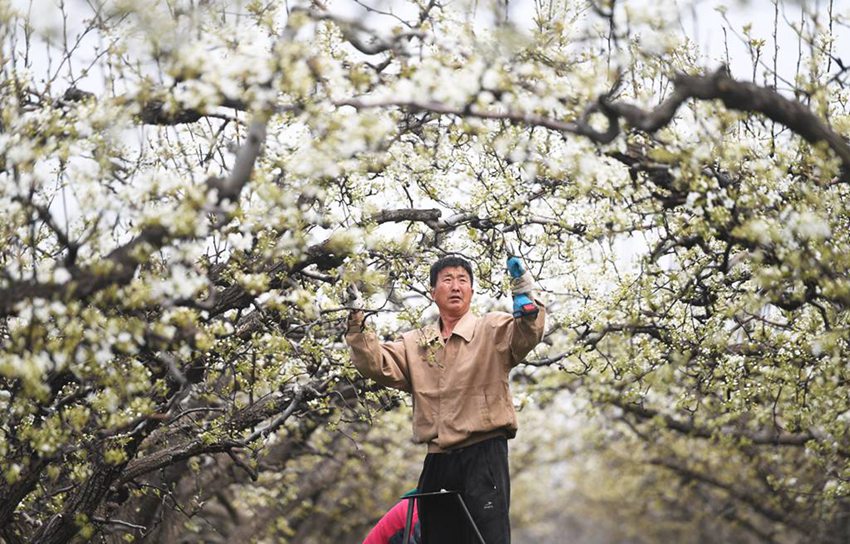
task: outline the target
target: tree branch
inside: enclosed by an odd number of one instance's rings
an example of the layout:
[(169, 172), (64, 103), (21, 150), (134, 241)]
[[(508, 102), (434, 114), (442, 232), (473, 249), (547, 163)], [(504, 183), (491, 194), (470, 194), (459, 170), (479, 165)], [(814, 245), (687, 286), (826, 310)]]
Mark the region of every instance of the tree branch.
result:
[(223, 426), (231, 433), (255, 426), (274, 414), (278, 415), (269, 425), (253, 433), (246, 439), (225, 438), (211, 442), (205, 442), (200, 436), (189, 441), (159, 450), (149, 455), (132, 460), (121, 474), (116, 485), (123, 485), (147, 473), (202, 454), (226, 452), (233, 448), (244, 447), (249, 443), (279, 428), (309, 396), (307, 390), (302, 388), (294, 392), (286, 409), (279, 413), (280, 397), (268, 397), (235, 413)]
[[(671, 96), (653, 109), (647, 110), (628, 103), (611, 101), (608, 95), (604, 95), (586, 109), (579, 122), (567, 122), (529, 113), (480, 110), (471, 105), (459, 108), (432, 101), (400, 101), (388, 100), (369, 102), (357, 99), (340, 100), (335, 106), (349, 106), (359, 109), (393, 106), (409, 110), (484, 119), (502, 120), (584, 136), (597, 143), (606, 144), (614, 140), (621, 132), (619, 120), (624, 119), (630, 126), (651, 133), (671, 123), (679, 107), (688, 99), (721, 100), (727, 108), (744, 112), (759, 113), (787, 127), (810, 143), (825, 142), (840, 159), (845, 171), (850, 171), (850, 145), (802, 103), (786, 98), (774, 90), (747, 82), (740, 82), (730, 77), (724, 66), (711, 75), (703, 76), (678, 75), (673, 78), (675, 88)], [(601, 132), (590, 126), (589, 119), (593, 113), (601, 113), (609, 120), (607, 129)]]
[[(650, 461), (651, 464), (669, 469), (686, 478), (698, 481), (720, 489), (731, 497), (749, 506), (767, 519), (793, 528), (797, 530), (801, 529), (789, 521), (789, 517), (783, 512), (766, 505), (754, 495), (735, 486), (721, 481), (709, 475), (699, 472), (673, 460), (657, 458)], [(769, 494), (762, 496), (773, 496)]]
[(410, 221), (417, 222), (422, 222), (434, 228), (442, 213), (439, 209), (392, 209), (390, 210), (383, 210), (372, 215), (369, 220), (378, 223)]
[(669, 415), (631, 403), (625, 402), (618, 398), (608, 399), (608, 403), (636, 416), (642, 420), (651, 420), (659, 417), (664, 421), (665, 427), (693, 437), (710, 439), (720, 434), (727, 436), (731, 434), (757, 445), (765, 445), (772, 446), (776, 445), (801, 447), (817, 437), (810, 433), (789, 433), (773, 430), (764, 430), (760, 432), (738, 432), (727, 427), (713, 431), (690, 422), (680, 421)]
[[(136, 119), (143, 124), (168, 126), (180, 124), (193, 123), (212, 114), (192, 108), (185, 108), (173, 110), (166, 106), (167, 102), (159, 93), (154, 96), (140, 103)], [(59, 102), (66, 104), (91, 100), (96, 100), (96, 94), (72, 86), (66, 90)], [(222, 97), (218, 106), (244, 111), (248, 108), (247, 104), (241, 100)], [(124, 95), (117, 99), (122, 102), (136, 101), (136, 97)]]
[[(16, 307), (20, 302), (34, 298), (57, 299), (66, 301), (72, 299), (85, 300), (108, 286), (125, 285), (132, 280), (138, 268), (152, 253), (171, 241), (185, 237), (172, 235), (165, 226), (154, 225), (145, 228), (130, 242), (113, 250), (102, 260), (87, 268), (72, 267), (69, 271), (71, 279), (63, 283), (43, 283), (33, 280), (16, 281), (0, 291), (0, 317), (16, 313)], [(245, 143), (239, 150), (233, 167), (227, 179), (211, 178), (207, 181), (209, 190), (217, 190), (219, 202), (226, 199), (236, 201), (249, 180), (265, 139), (267, 117), (261, 113), (251, 124)], [(222, 228), (229, 219), (229, 215), (219, 209), (213, 228)], [(202, 220), (199, 212), (197, 220)]]
[[(300, 11), (305, 13), (314, 20), (319, 21), (323, 20), (333, 22), (339, 29), (346, 41), (363, 54), (372, 56), (389, 51), (398, 51), (400, 43), (404, 40), (409, 40), (415, 38), (423, 38), (425, 34), (419, 31), (411, 31), (399, 33), (388, 39), (382, 38), (357, 21), (344, 19), (326, 12), (322, 12), (301, 8), (293, 8), (292, 12)], [(362, 36), (368, 36), (368, 41)]]

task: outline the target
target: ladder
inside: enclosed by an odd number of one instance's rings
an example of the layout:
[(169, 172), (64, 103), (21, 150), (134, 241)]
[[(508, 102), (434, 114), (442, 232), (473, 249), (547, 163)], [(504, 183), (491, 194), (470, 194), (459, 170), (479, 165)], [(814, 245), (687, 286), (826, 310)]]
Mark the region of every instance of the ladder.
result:
[(456, 491), (442, 490), (434, 492), (408, 493), (401, 498), (410, 501), (408, 505), (405, 528), (402, 543), (409, 544), (409, 540), (412, 528), (413, 508), (413, 501), (422, 498), (432, 498), (440, 496), (456, 496), (458, 501), (470, 524), (480, 544), (486, 544), (460, 493)]

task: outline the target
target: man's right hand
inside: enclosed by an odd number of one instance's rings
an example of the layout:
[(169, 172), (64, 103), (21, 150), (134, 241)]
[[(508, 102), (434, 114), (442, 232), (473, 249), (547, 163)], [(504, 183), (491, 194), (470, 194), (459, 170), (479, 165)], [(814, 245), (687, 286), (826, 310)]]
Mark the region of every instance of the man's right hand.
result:
[(347, 323), (347, 327), (349, 331), (358, 331), (362, 330), (364, 326), (365, 316), (364, 312), (358, 309), (356, 310), (352, 310), (349, 314)]
[(362, 330), (365, 318), (365, 315), (363, 311), (364, 303), (362, 296), (356, 285), (352, 284), (347, 287), (348, 301), (348, 305), (351, 309), (348, 318), (348, 331), (358, 330)]

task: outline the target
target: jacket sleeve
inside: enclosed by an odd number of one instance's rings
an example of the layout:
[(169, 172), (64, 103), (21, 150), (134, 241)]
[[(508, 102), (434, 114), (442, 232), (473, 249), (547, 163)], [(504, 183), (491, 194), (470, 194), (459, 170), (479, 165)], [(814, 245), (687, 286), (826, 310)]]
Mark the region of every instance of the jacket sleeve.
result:
[(506, 323), (508, 331), (506, 331), (510, 338), (509, 342), (511, 357), (511, 367), (515, 366), (525, 359), (528, 354), (542, 339), (545, 326), (545, 318), (546, 310), (544, 305), (539, 301), (535, 299), (535, 303), (539, 309), (538, 313), (534, 316), (525, 316), (517, 318), (512, 318)]
[(404, 343), (400, 341), (381, 343), (374, 332), (367, 330), (349, 330), (344, 338), (349, 347), (352, 361), (362, 376), (372, 379), (381, 385), (410, 392), (410, 385), (408, 363)]
[[(369, 533), (362, 544), (389, 544), (402, 541), (405, 527), (408, 503), (413, 501), (403, 500), (395, 504), (392, 509), (386, 513)], [(414, 521), (418, 518), (414, 509)]]

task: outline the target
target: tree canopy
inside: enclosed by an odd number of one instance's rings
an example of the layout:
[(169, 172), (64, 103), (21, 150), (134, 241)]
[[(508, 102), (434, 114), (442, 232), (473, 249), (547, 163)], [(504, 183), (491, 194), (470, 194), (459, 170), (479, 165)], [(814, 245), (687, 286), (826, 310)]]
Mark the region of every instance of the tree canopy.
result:
[[(0, 229), (0, 541), (20, 542), (229, 540), (315, 542), (358, 537), (416, 474), (418, 450), (407, 444), (408, 399), (357, 376), (342, 342), (349, 284), (364, 288), (371, 322), (386, 339), (434, 317), (426, 274), (431, 261), (452, 252), (474, 263), (477, 312), (509, 307), (505, 255), (513, 247), (538, 279), (551, 316), (544, 343), (513, 373), (515, 400), (535, 426), (520, 435), (513, 466), (521, 473), (559, 468), (568, 457), (605, 485), (577, 478), (571, 490), (593, 504), (616, 505), (624, 537), (639, 542), (725, 539), (756, 542), (848, 541), (850, 374), (847, 367), (850, 290), (848, 70), (835, 45), (850, 18), (831, 2), (769, 4), (774, 27), (790, 26), (794, 44), (758, 36), (747, 25), (735, 36), (749, 51), (749, 76), (707, 59), (682, 27), (676, 2), (553, 0), (483, 6), (427, 0), (386, 4), (143, 0), (58, 3), (46, 11), (0, 2), (0, 201), (5, 212)], [(570, 497), (555, 495), (533, 515), (519, 496), (517, 516), (557, 527)], [(790, 77), (777, 67), (780, 57), (796, 63)]]

